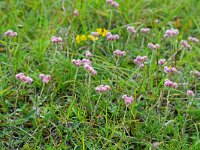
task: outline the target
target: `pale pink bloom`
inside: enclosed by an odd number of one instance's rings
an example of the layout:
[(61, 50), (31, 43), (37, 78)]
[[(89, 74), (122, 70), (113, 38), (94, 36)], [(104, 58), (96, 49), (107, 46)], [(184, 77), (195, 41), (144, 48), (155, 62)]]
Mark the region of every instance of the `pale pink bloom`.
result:
[(113, 34), (113, 39), (116, 40), (120, 39), (119, 38), (119, 35), (115, 34), (114, 36)]
[(40, 73), (39, 78), (43, 80), (41, 81), (46, 84), (50, 81), (51, 77), (50, 75), (41, 74)]
[(72, 63), (78, 67), (80, 67), (82, 65), (82, 61), (78, 59), (77, 60), (73, 59), (72, 62)]
[(112, 53), (116, 56), (122, 57), (120, 56), (125, 56), (126, 54), (126, 52), (125, 51), (117, 50)]
[(92, 57), (93, 56), (91, 52), (88, 50), (87, 50), (85, 55), (87, 56), (85, 57)]
[(160, 45), (159, 44), (155, 44), (155, 46), (153, 43), (149, 43), (148, 46), (150, 48), (153, 50), (156, 50), (160, 48)]
[(75, 9), (73, 13), (74, 16), (79, 16), (79, 11)]
[(190, 96), (194, 97), (195, 95), (193, 91), (189, 90), (187, 92), (188, 97), (189, 96)]
[(199, 43), (199, 40), (197, 38), (193, 37), (189, 37), (188, 40), (189, 41), (195, 43)]
[(82, 63), (85, 64), (87, 64), (91, 66), (92, 64), (92, 62), (88, 59), (84, 59), (86, 58), (82, 59)]
[(128, 26), (127, 29), (129, 32), (133, 34), (136, 33), (136, 29), (135, 31), (134, 27), (130, 26)]
[(159, 65), (163, 65), (164, 64), (166, 60), (164, 59), (160, 59), (158, 62)]
[(164, 68), (164, 72), (167, 73), (173, 73), (177, 72), (177, 69), (174, 67), (169, 67), (165, 66)]
[(54, 43), (61, 43), (62, 42), (62, 38), (60, 37), (52, 36), (51, 38), (51, 42)]
[(112, 35), (111, 32), (107, 32), (106, 35), (107, 38), (109, 36)]
[(192, 75), (195, 75), (199, 77), (200, 77), (200, 72), (196, 70), (192, 71), (190, 71), (191, 76)]
[(166, 30), (166, 31), (164, 35), (165, 38), (172, 37), (173, 37), (179, 34), (179, 30), (177, 29), (170, 29)]
[(28, 76), (26, 78), (26, 83), (27, 81), (30, 85), (33, 81), (33, 79)]
[(23, 73), (19, 73), (15, 75), (16, 80), (17, 79), (20, 79), (25, 76)]
[(112, 0), (106, 0), (107, 1), (105, 2), (110, 4), (114, 1)]
[(143, 68), (144, 66), (144, 61), (147, 60), (147, 56), (138, 56), (134, 59), (134, 63), (135, 63), (140, 67), (138, 68)]
[(40, 74), (39, 77), (40, 79), (44, 79), (46, 75), (44, 74)]
[(13, 37), (17, 36), (17, 32), (12, 31), (14, 30), (9, 30), (7, 31), (6, 31), (4, 35), (9, 37)]
[(33, 81), (33, 79), (28, 76), (26, 76), (22, 73), (18, 73), (20, 74), (16, 74), (15, 78), (21, 80), (23, 82), (28, 82), (30, 85)]
[(127, 95), (123, 95), (122, 98), (128, 106), (129, 105), (134, 101), (134, 98), (132, 96), (128, 97)]
[(97, 32), (91, 32), (91, 35), (95, 37), (99, 37), (99, 33)]
[(187, 49), (191, 49), (191, 47), (188, 42), (187, 40), (183, 40), (180, 42), (183, 47)]
[(103, 93), (109, 91), (111, 89), (110, 86), (106, 85), (99, 85), (99, 86), (95, 88), (95, 91), (99, 93)]
[(148, 33), (149, 34), (150, 33), (150, 29), (148, 28), (141, 28), (141, 30), (140, 31), (144, 33)]
[(112, 35), (109, 31), (108, 33), (106, 33), (107, 40), (109, 41), (118, 40), (119, 39), (119, 35), (115, 34), (116, 35)]
[(170, 81), (172, 80), (166, 79), (164, 82), (164, 86), (168, 87), (177, 88), (178, 88), (178, 84), (175, 82)]
[(89, 64), (85, 63), (84, 65), (84, 69), (91, 73), (92, 75), (96, 75), (97, 73), (97, 71)]
[(112, 7), (118, 7), (119, 5), (120, 4), (115, 1), (113, 1), (110, 3)]

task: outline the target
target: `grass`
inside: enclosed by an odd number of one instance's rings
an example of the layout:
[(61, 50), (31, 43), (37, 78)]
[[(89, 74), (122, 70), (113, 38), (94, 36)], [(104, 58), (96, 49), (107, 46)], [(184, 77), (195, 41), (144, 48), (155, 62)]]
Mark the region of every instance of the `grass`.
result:
[[(0, 149), (20, 149), (24, 150), (41, 149), (139, 149), (189, 150), (199, 150), (200, 144), (200, 85), (199, 78), (189, 74), (191, 70), (200, 70), (200, 53), (199, 44), (191, 44), (192, 50), (186, 50), (179, 45), (180, 41), (191, 36), (199, 37), (200, 29), (200, 1), (196, 0), (139, 0), (117, 0), (119, 7), (114, 9), (103, 0), (81, 0), (77, 1), (29, 0), (18, 1), (14, 0), (0, 1), (0, 58), (1, 62), (0, 71)], [(107, 41), (105, 37), (100, 37), (95, 43), (89, 40), (76, 44), (76, 35), (88, 35), (98, 28), (105, 28), (114, 34), (119, 34), (120, 40), (112, 42)], [(98, 71), (96, 76), (92, 76), (81, 67), (77, 69), (72, 63), (72, 59), (84, 59), (86, 50), (93, 52), (92, 60), (94, 69)], [(176, 66), (179, 72), (173, 75), (168, 75), (163, 72), (163, 66), (157, 66), (157, 60), (165, 57), (167, 66)], [(171, 40), (163, 38), (165, 31), (171, 28), (176, 28), (180, 31), (179, 35)], [(15, 75), (20, 72), (34, 79), (33, 84), (23, 83), (15, 79)], [(139, 55), (149, 57), (143, 69), (139, 69), (133, 61)], [(95, 92), (95, 88), (101, 84), (108, 84), (112, 90), (101, 94)], [(164, 87), (164, 80), (168, 78), (178, 83), (180, 87), (176, 89)], [(38, 77), (40, 73), (52, 75), (49, 84), (43, 84)], [(121, 97), (125, 94), (134, 96), (134, 102), (130, 105), (126, 105)], [(125, 50), (127, 55), (118, 59), (112, 54), (115, 49)], [(52, 35), (63, 37), (62, 44), (51, 44)], [(151, 42), (160, 44), (161, 48), (154, 52), (146, 46)], [(17, 32), (17, 37), (13, 38), (4, 37), (4, 33), (10, 29)], [(129, 25), (134, 26), (137, 31), (136, 35), (130, 35), (125, 28)], [(151, 30), (151, 34), (147, 35), (141, 34), (140, 29), (148, 26)], [(185, 94), (189, 89), (194, 91), (195, 97), (190, 97)], [(80, 12), (79, 16), (72, 15), (75, 8)]]

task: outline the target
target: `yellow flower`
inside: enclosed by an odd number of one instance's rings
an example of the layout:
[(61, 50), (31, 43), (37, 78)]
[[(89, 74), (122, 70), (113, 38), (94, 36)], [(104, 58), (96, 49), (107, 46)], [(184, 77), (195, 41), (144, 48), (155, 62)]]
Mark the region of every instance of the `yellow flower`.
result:
[(80, 38), (80, 35), (77, 35), (76, 38), (76, 43), (80, 43), (81, 42)]
[(96, 32), (100, 34), (98, 35), (102, 35), (102, 28), (98, 28), (97, 27)]
[(87, 39), (87, 38), (85, 35), (81, 35), (80, 39), (82, 40), (80, 41), (86, 41)]
[(88, 35), (88, 38), (93, 41), (99, 40), (98, 39), (98, 37), (94, 37), (93, 35)]
[(102, 36), (106, 36), (106, 33), (109, 31), (104, 28), (103, 31)]

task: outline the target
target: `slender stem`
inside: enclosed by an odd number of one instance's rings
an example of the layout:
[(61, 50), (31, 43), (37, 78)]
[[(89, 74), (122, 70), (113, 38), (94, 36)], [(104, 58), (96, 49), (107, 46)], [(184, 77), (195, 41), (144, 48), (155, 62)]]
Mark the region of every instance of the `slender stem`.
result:
[(75, 94), (76, 82), (78, 72), (79, 68), (77, 66), (76, 71), (74, 78), (73, 91), (73, 96)]
[(98, 107), (99, 102), (102, 96), (101, 92), (99, 96), (99, 97), (95, 106), (94, 105), (94, 110), (91, 117), (91, 122), (92, 122), (95, 115), (96, 111)]

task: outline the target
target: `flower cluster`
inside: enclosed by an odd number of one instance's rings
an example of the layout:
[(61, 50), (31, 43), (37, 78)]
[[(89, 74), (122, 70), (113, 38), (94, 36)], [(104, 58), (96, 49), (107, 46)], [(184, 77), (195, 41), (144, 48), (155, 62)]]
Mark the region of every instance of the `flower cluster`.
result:
[(106, 0), (106, 3), (110, 4), (112, 7), (118, 7), (119, 5), (116, 1), (112, 0)]
[(193, 91), (189, 90), (187, 92), (188, 97), (189, 96), (190, 96), (194, 97), (195, 95)]
[(160, 59), (158, 62), (159, 66), (160, 65), (166, 64), (165, 63), (166, 60), (164, 59)]
[(42, 82), (46, 84), (50, 81), (51, 77), (50, 75), (40, 74), (39, 77), (42, 81)]
[(165, 66), (164, 68), (164, 72), (167, 73), (176, 73), (177, 71), (178, 70), (174, 67), (169, 67)]
[(134, 98), (132, 96), (128, 97), (127, 95), (123, 95), (122, 98), (128, 106), (130, 104), (134, 101)]
[(74, 16), (79, 16), (79, 12), (76, 8), (73, 13)]
[(16, 74), (15, 78), (21, 80), (23, 82), (28, 82), (30, 85), (33, 81), (33, 79), (28, 76), (26, 76), (22, 73), (18, 73), (20, 74)]
[(127, 29), (129, 32), (133, 34), (136, 33), (136, 29), (135, 31), (134, 27), (130, 26), (128, 26)]
[(150, 49), (155, 50), (156, 50), (160, 48), (160, 45), (158, 44), (149, 43), (148, 46)]
[(179, 34), (179, 30), (177, 29), (170, 29), (166, 30), (166, 31), (164, 35), (165, 38), (172, 37), (174, 37)]
[(87, 50), (85, 55), (88, 59), (88, 57), (92, 57), (94, 55), (88, 50)]
[(169, 87), (176, 88), (174, 89), (178, 88), (178, 84), (175, 82), (173, 82), (168, 79), (167, 78), (164, 82), (164, 86)]
[(17, 32), (12, 31), (14, 30), (9, 30), (7, 31), (6, 31), (4, 35), (9, 37), (13, 37), (17, 36)]
[(139, 30), (143, 33), (147, 33), (148, 35), (150, 33), (150, 29), (148, 28), (141, 28), (141, 30)]
[(77, 35), (76, 38), (76, 43), (78, 43), (78, 44), (83, 41), (86, 41), (87, 39), (88, 38), (84, 35)]
[(109, 32), (107, 32), (106, 35), (108, 41), (112, 41), (117, 40), (119, 39), (119, 35), (116, 34), (114, 35)]
[(54, 43), (61, 43), (62, 42), (62, 38), (60, 37), (52, 36), (51, 38), (51, 42)]
[(144, 61), (147, 60), (147, 56), (138, 56), (134, 59), (134, 63), (135, 63), (141, 68), (145, 67), (144, 66)]
[(111, 89), (110, 86), (106, 85), (99, 85), (99, 86), (95, 88), (96, 92), (101, 93), (103, 93), (110, 90)]
[(126, 52), (125, 51), (117, 50), (113, 52), (114, 55), (119, 57), (127, 55), (126, 54)]
[(86, 63), (84, 65), (84, 69), (91, 73), (92, 75), (96, 75), (97, 73), (97, 72), (90, 64)]
[(199, 40), (197, 38), (193, 37), (189, 37), (188, 40), (189, 41), (195, 43), (199, 43)]
[(100, 35), (104, 37), (105, 37), (108, 31), (107, 29), (103, 28), (104, 29), (100, 28), (97, 28), (96, 31), (99, 35), (100, 37)]
[(75, 60), (74, 58), (72, 61), (72, 63), (78, 67), (80, 67), (82, 65), (82, 61), (79, 59)]
[(191, 49), (191, 47), (188, 42), (187, 40), (183, 40), (180, 42), (183, 47), (187, 49)]

